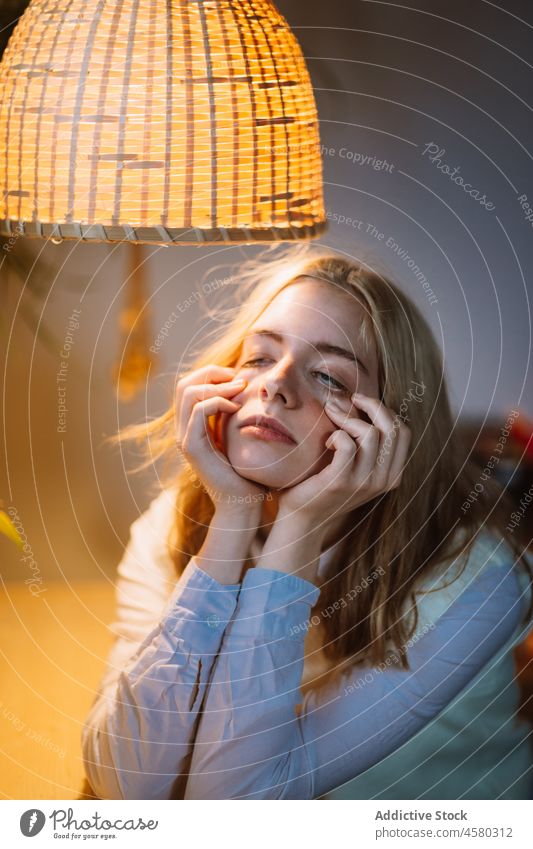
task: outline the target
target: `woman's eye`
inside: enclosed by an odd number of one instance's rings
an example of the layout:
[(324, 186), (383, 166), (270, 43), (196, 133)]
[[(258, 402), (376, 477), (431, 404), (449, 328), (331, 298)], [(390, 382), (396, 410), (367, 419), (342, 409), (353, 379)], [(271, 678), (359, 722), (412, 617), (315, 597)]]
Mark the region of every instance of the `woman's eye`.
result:
[[(326, 387), (341, 392), (349, 393), (349, 390), (342, 384), (330, 375), (321, 371), (317, 371), (316, 374), (326, 378), (328, 382)], [(242, 364), (240, 368), (253, 367), (259, 362), (270, 359), (265, 357), (257, 357), (249, 360)]]
[(326, 373), (322, 372), (315, 372), (315, 373), (327, 378), (328, 380), (333, 382), (328, 384), (328, 388), (332, 388), (338, 391), (347, 393), (350, 391), (346, 387), (330, 375)]
[(243, 368), (247, 366), (252, 366), (258, 362), (267, 358), (254, 358), (256, 359), (251, 359), (247, 361), (240, 366), (240, 368)]

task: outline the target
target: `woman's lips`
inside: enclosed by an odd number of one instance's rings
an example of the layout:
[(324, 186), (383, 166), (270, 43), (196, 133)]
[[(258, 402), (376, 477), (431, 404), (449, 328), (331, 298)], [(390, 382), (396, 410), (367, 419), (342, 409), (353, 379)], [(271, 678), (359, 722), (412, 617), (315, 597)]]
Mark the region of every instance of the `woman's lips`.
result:
[(268, 427), (252, 425), (245, 425), (239, 429), (245, 435), (254, 436), (261, 439), (282, 442), (288, 444), (294, 444), (294, 441), (285, 435)]

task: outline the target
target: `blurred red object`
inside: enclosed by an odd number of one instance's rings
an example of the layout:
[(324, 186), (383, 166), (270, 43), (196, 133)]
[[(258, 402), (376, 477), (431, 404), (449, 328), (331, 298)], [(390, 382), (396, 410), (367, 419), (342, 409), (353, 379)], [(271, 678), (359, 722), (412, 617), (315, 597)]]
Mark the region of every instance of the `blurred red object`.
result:
[(516, 443), (522, 446), (528, 461), (529, 462), (533, 463), (533, 421), (527, 418), (521, 413), (514, 423), (513, 433)]

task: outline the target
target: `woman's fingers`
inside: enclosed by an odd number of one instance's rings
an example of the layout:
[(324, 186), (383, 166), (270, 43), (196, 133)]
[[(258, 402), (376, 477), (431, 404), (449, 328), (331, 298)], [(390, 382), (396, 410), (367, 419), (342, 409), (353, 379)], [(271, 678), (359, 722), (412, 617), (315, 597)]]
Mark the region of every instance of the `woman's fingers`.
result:
[(345, 471), (352, 472), (353, 463), (358, 452), (357, 446), (353, 439), (344, 430), (336, 430), (328, 437), (327, 446), (335, 449), (333, 458), (328, 468), (331, 472), (332, 482), (336, 480), (338, 475)]
[(410, 429), (403, 425), (399, 432), (396, 447), (392, 461), (388, 470), (388, 488), (396, 488), (400, 483), (403, 470), (405, 466), (412, 435)]
[[(380, 470), (377, 477), (380, 487), (387, 490), (397, 487), (401, 480), (401, 476), (406, 460), (411, 438), (411, 431), (397, 413), (392, 417), (392, 412), (383, 406), (381, 401), (364, 395), (354, 394), (352, 398), (353, 403), (365, 410), (371, 419), (380, 426), (386, 422), (387, 426), (384, 438), (381, 443), (378, 457)], [(380, 407), (386, 410), (388, 414), (384, 419)]]
[(336, 406), (326, 402), (325, 409), (329, 416), (352, 437), (359, 440), (360, 449), (356, 472), (359, 486), (371, 481), (378, 492), (398, 485), (405, 460), (410, 439), (410, 431), (402, 422), (396, 423), (392, 413), (380, 400), (361, 396), (355, 395), (351, 397), (355, 406), (360, 406), (368, 415), (372, 422), (371, 425), (345, 413)]
[(219, 396), (215, 396), (195, 403), (188, 421), (188, 425), (182, 439), (182, 449), (185, 455), (192, 456), (198, 467), (203, 466), (209, 471), (210, 457), (205, 455), (205, 448), (209, 446), (217, 456), (229, 465), (227, 458), (219, 450), (214, 443), (207, 419), (221, 409), (230, 413), (236, 412), (240, 405), (226, 398)]
[[(233, 380), (237, 369), (212, 364), (190, 372), (177, 382), (175, 401), (175, 429), (178, 445), (185, 460), (211, 497), (228, 499), (228, 504), (233, 504), (232, 498), (247, 498), (251, 495), (264, 496), (265, 489), (240, 476), (232, 466), (225, 454), (221, 442), (217, 442), (217, 422), (222, 414), (232, 415), (240, 409), (241, 405), (227, 397), (243, 391), (247, 383), (246, 379)], [(213, 424), (208, 420), (214, 416)]]
[[(336, 431), (330, 436), (330, 440), (341, 450), (336, 452), (331, 464), (332, 469), (337, 475), (345, 467), (352, 475), (356, 475), (357, 480), (353, 481), (354, 487), (364, 486), (369, 480), (376, 466), (380, 440), (379, 431), (366, 423), (356, 419), (360, 427), (351, 425), (349, 433), (347, 429)], [(337, 465), (336, 462), (338, 453), (342, 454)], [(360, 440), (358, 444), (353, 440), (356, 435)], [(348, 453), (350, 445), (352, 449), (351, 454)]]
[(193, 385), (213, 383), (231, 380), (235, 372), (235, 368), (221, 366), (214, 364), (207, 364), (207, 365), (194, 370), (177, 380), (175, 392), (175, 404), (177, 413), (179, 413), (183, 394), (186, 388)]
[(354, 393), (351, 397), (353, 405), (362, 409), (368, 414), (373, 424), (381, 430), (386, 432), (392, 425), (394, 421), (394, 416), (392, 411), (384, 405), (381, 399), (378, 399), (358, 393)]
[(330, 402), (326, 402), (325, 409), (328, 415), (332, 418), (334, 422), (354, 438), (359, 438), (362, 440), (369, 431), (375, 430), (379, 437), (379, 430), (361, 419), (351, 416), (343, 411), (338, 407)]
[(193, 384), (214, 382), (228, 380), (232, 377), (235, 372), (235, 368), (220, 366), (216, 364), (208, 364), (189, 373), (180, 378), (177, 383), (178, 387), (182, 386), (184, 388), (189, 385)]
[[(243, 390), (245, 384), (245, 380), (224, 382), (216, 384), (204, 383), (206, 384), (195, 384), (185, 387), (182, 392), (178, 406), (177, 417), (177, 428), (178, 438), (180, 439), (187, 429), (187, 425), (194, 408), (197, 403), (209, 398), (219, 396), (231, 395)], [(236, 408), (232, 408), (233, 413)]]

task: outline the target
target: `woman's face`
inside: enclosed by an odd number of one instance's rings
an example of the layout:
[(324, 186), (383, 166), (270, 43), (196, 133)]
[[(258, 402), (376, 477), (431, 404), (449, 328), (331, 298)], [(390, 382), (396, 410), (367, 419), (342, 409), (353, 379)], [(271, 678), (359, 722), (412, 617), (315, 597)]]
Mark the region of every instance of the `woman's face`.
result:
[[(317, 473), (332, 461), (333, 451), (324, 446), (328, 436), (337, 428), (324, 410), (324, 403), (333, 397), (339, 401), (344, 412), (359, 415), (351, 400), (352, 393), (356, 391), (378, 398), (377, 356), (373, 341), (371, 351), (364, 351), (358, 337), (364, 310), (355, 298), (327, 283), (303, 277), (279, 293), (257, 319), (244, 340), (236, 367), (235, 377), (242, 376), (247, 380), (244, 390), (231, 398), (243, 405), (236, 413), (220, 415), (220, 433), (225, 453), (235, 470), (243, 477), (273, 489), (289, 487)], [(258, 416), (273, 417), (286, 428), (293, 440), (285, 441), (272, 438), (271, 432), (255, 427), (242, 427), (244, 421)], [(347, 352), (345, 356), (325, 349), (324, 345), (337, 346)]]

